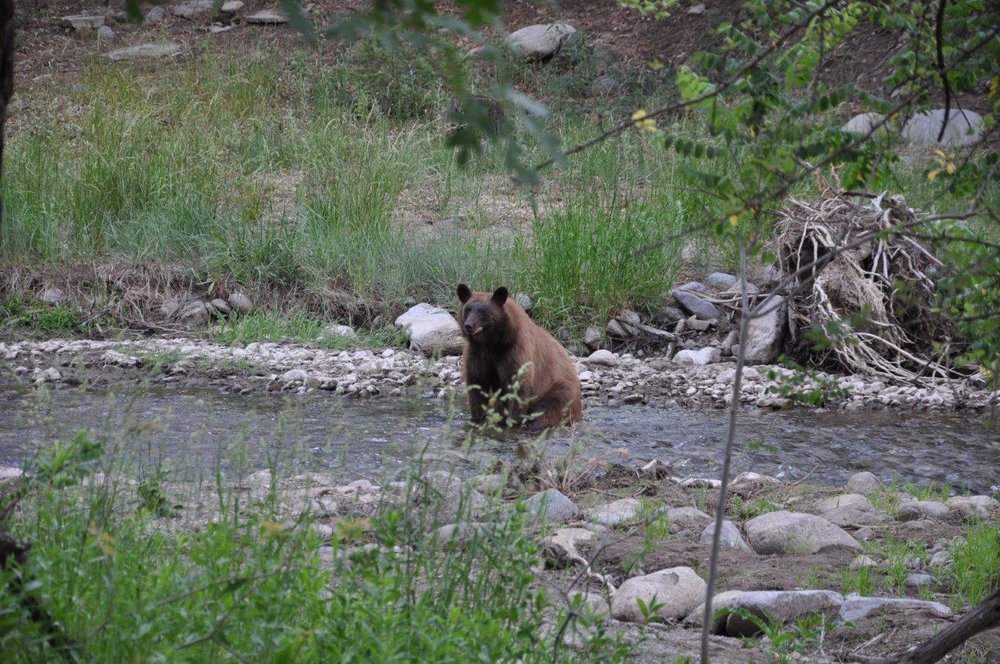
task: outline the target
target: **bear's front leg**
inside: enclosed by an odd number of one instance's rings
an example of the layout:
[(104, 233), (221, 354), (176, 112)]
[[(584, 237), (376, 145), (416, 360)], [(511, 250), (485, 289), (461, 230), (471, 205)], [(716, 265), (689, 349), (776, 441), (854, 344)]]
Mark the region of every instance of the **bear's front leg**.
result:
[(470, 386), (467, 393), (470, 412), (471, 421), (476, 424), (480, 423), (485, 419), (487, 408), (487, 401), (486, 396), (482, 389), (477, 386)]

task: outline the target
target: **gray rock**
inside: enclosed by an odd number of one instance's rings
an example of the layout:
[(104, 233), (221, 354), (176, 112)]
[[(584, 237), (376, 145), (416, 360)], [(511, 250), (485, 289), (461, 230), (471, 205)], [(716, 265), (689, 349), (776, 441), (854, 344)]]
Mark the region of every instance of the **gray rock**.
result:
[(221, 12), (225, 14), (234, 14), (238, 12), (243, 9), (245, 3), (240, 0), (229, 0), (223, 3), (220, 9)]
[(617, 317), (619, 320), (633, 326), (637, 326), (641, 324), (641, 318), (637, 312), (627, 309), (620, 312)]
[(475, 476), (475, 485), (477, 490), (486, 495), (497, 495), (503, 492), (507, 484), (507, 476), (499, 473)]
[(608, 599), (599, 593), (589, 592), (571, 591), (569, 595), (570, 602), (575, 603), (578, 601), (582, 602), (582, 608), (589, 613), (591, 618), (610, 618), (611, 611)]
[(103, 41), (108, 41), (112, 40), (116, 37), (116, 33), (114, 31), (111, 27), (105, 25), (98, 28), (97, 33), (98, 38)]
[(686, 321), (686, 328), (697, 331), (706, 331), (716, 324), (716, 320), (708, 320), (708, 321), (699, 319), (695, 316), (690, 316)]
[(604, 332), (599, 328), (595, 326), (590, 326), (585, 330), (583, 342), (587, 348), (593, 351), (599, 349), (603, 342), (604, 338)]
[(932, 585), (934, 581), (933, 577), (929, 574), (923, 573), (912, 573), (905, 576), (904, 584), (906, 587), (915, 588)]
[(945, 502), (946, 506), (960, 513), (964, 518), (971, 519), (989, 519), (992, 512), (1000, 508), (1000, 503), (996, 500), (989, 496), (983, 495), (975, 496), (955, 496), (950, 498)]
[(355, 338), (358, 336), (356, 331), (351, 327), (347, 325), (337, 324), (332, 324), (324, 327), (321, 332), (321, 337), (334, 337), (339, 336), (351, 338)]
[(142, 25), (149, 26), (157, 24), (166, 19), (166, 11), (161, 7), (155, 6), (148, 9), (143, 16)]
[(704, 3), (699, 3), (688, 8), (686, 13), (694, 15), (703, 15), (706, 11), (706, 7)]
[(945, 504), (939, 501), (908, 501), (900, 504), (897, 510), (897, 519), (900, 521), (912, 521), (926, 517), (931, 518), (939, 518), (945, 516), (950, 512), (950, 508)]
[(618, 82), (611, 74), (603, 74), (599, 76), (591, 83), (590, 90), (592, 94), (599, 96), (613, 93), (618, 86)]
[(106, 53), (105, 57), (114, 62), (124, 60), (147, 59), (153, 59), (174, 56), (181, 53), (182, 49), (180, 44), (168, 42), (169, 43), (148, 43), (119, 49)]
[(262, 10), (246, 16), (245, 21), (250, 24), (279, 25), (287, 23), (287, 17), (280, 13), (268, 10)]
[(846, 490), (849, 493), (862, 494), (868, 494), (878, 490), (881, 486), (880, 480), (873, 473), (866, 471), (856, 473), (850, 477), (846, 485)]
[(587, 364), (612, 367), (617, 365), (618, 363), (617, 357), (610, 350), (601, 349), (594, 351), (594, 352), (582, 361)]
[(700, 282), (696, 281), (690, 281), (692, 282), (687, 282), (677, 287), (678, 289), (695, 293), (707, 293), (709, 289), (706, 285)]
[(182, 18), (191, 19), (209, 12), (213, 9), (214, 0), (189, 0), (176, 5), (171, 8), (171, 14)]
[(684, 365), (704, 366), (713, 363), (721, 362), (721, 351), (715, 347), (706, 347), (696, 351), (684, 349), (674, 355), (673, 362)]
[(408, 331), (410, 338), (410, 348), (421, 352), (428, 356), (438, 353), (449, 355), (461, 354), (464, 346), (464, 341), (458, 323), (452, 315), (443, 309), (425, 303), (421, 303), (414, 306), (395, 320), (395, 325)]
[(871, 509), (861, 509), (848, 506), (843, 507), (836, 507), (820, 514), (823, 518), (838, 526), (845, 527), (849, 526), (852, 527), (876, 525), (884, 523), (890, 520), (888, 515), (879, 510)]
[(205, 302), (198, 300), (190, 303), (181, 310), (179, 316), (181, 321), (189, 325), (198, 325), (206, 323), (210, 318), (210, 312)]
[(915, 612), (929, 614), (939, 618), (948, 618), (952, 616), (952, 611), (942, 603), (903, 598), (864, 597), (853, 594), (846, 596), (840, 609), (839, 618), (842, 622), (857, 621), (862, 619), (873, 613), (880, 618), (887, 614), (906, 612)]
[(816, 512), (820, 514), (831, 511), (836, 508), (847, 507), (869, 511), (874, 510), (874, 507), (868, 498), (863, 495), (855, 493), (849, 493), (827, 498), (819, 501), (816, 505)]
[(954, 562), (954, 557), (949, 551), (945, 550), (934, 552), (929, 561), (929, 566), (932, 568), (950, 568)]
[(654, 317), (654, 322), (664, 325), (674, 324), (686, 318), (686, 314), (678, 308), (669, 306), (659, 309)]
[(633, 498), (625, 498), (586, 510), (584, 513), (588, 520), (610, 527), (622, 523), (630, 521), (634, 519), (640, 508), (640, 502)]
[(787, 308), (783, 297), (776, 295), (770, 295), (761, 306), (762, 315), (753, 318), (749, 324), (745, 359), (748, 364), (771, 364), (777, 359), (782, 347), (787, 318)]
[(486, 499), (479, 492), (466, 486), (461, 478), (447, 471), (431, 471), (423, 477), (423, 489), (420, 493), (420, 502), (432, 507), (437, 518), (442, 521), (455, 522), (460, 514), (469, 513), (476, 514), (486, 505)]
[[(741, 298), (744, 286), (742, 281), (738, 281), (737, 283), (730, 287), (723, 290), (719, 293), (720, 297), (727, 298)], [(759, 288), (752, 283), (747, 283), (746, 288), (747, 294), (750, 296), (755, 295), (759, 292)]]
[(857, 541), (862, 542), (870, 540), (875, 537), (876, 534), (874, 530), (868, 527), (861, 527), (856, 530), (853, 534), (853, 536)]
[(612, 598), (611, 613), (614, 618), (630, 622), (642, 622), (644, 617), (638, 603), (640, 599), (648, 606), (655, 602), (658, 607), (650, 617), (656, 616), (664, 620), (673, 621), (687, 616), (703, 599), (707, 585), (690, 567), (673, 567), (642, 576), (636, 576), (625, 581), (618, 589)]
[(228, 317), (232, 311), (228, 302), (221, 298), (215, 298), (210, 303), (212, 307), (217, 313), (223, 317)]
[(746, 522), (744, 526), (749, 542), (755, 552), (762, 555), (775, 554), (810, 554), (819, 552), (832, 547), (843, 547), (851, 549), (860, 549), (859, 543), (844, 530), (819, 516), (785, 511), (778, 511), (756, 517)]
[(228, 301), (232, 309), (242, 314), (249, 314), (253, 309), (253, 304), (251, 298), (241, 291), (237, 291), (230, 294)]
[(568, 35), (575, 33), (576, 29), (566, 23), (553, 23), (551, 24), (538, 24), (524, 27), (508, 35), (505, 42), (509, 48), (523, 56), (533, 59), (543, 59), (556, 53), (560, 48)]
[(112, 365), (130, 368), (139, 366), (143, 363), (140, 358), (122, 353), (114, 350), (107, 350), (102, 356), (102, 362), (106, 365)]
[(21, 468), (8, 466), (0, 466), (0, 482), (3, 482), (20, 478), (24, 472)]
[(864, 554), (854, 557), (849, 566), (850, 571), (857, 571), (864, 568), (871, 569), (878, 568), (880, 564), (878, 560), (871, 556)]
[(671, 295), (680, 305), (682, 309), (705, 320), (719, 319), (723, 316), (715, 305), (688, 291), (679, 288), (671, 290)]
[(574, 502), (556, 489), (550, 489), (536, 494), (523, 501), (530, 514), (547, 522), (560, 523), (568, 521), (576, 517), (578, 509)]
[[(720, 547), (738, 549), (749, 553), (753, 552), (751, 548), (744, 539), (738, 527), (731, 521), (727, 520), (723, 520), (720, 532)], [(714, 522), (706, 526), (701, 535), (700, 541), (702, 545), (711, 546), (715, 531), (715, 526)]]
[(460, 549), (464, 547), (487, 529), (486, 524), (475, 522), (469, 522), (467, 523), (447, 524), (437, 529), (434, 533), (434, 538), (439, 542), (450, 548), (455, 548)]
[[(873, 112), (869, 112), (856, 115), (841, 127), (841, 131), (848, 133), (860, 135), (869, 135), (875, 131), (874, 127), (884, 119), (884, 115)], [(881, 125), (882, 131), (886, 131), (886, 125)]]
[(580, 543), (592, 540), (595, 536), (594, 532), (584, 528), (575, 527), (571, 528), (559, 528), (541, 544), (541, 551), (544, 558), (552, 565), (560, 568), (575, 564), (580, 564), (585, 566), (589, 563), (576, 546)]
[(66, 16), (61, 19), (64, 25), (78, 31), (95, 30), (105, 26), (105, 18), (104, 14), (79, 14), (75, 15)]
[(307, 380), (308, 376), (307, 372), (301, 369), (292, 369), (285, 372), (280, 378), (281, 382), (288, 384), (295, 383), (303, 383)]
[(58, 382), (62, 380), (62, 376), (60, 372), (52, 366), (43, 370), (41, 369), (35, 369), (33, 373), (33, 380), (36, 385), (49, 382)]
[(59, 288), (50, 287), (42, 290), (37, 299), (41, 302), (52, 305), (59, 305), (65, 303), (67, 299), (65, 293)]
[(983, 117), (976, 112), (969, 110), (950, 109), (947, 123), (941, 142), (936, 141), (942, 126), (945, 122), (945, 109), (936, 109), (916, 114), (908, 120), (902, 131), (902, 136), (918, 144), (932, 146), (940, 145), (954, 147), (970, 145), (978, 142), (981, 138)]
[(514, 300), (525, 312), (529, 312), (533, 307), (533, 299), (528, 295), (524, 293), (519, 293), (514, 296)]
[(739, 283), (738, 277), (727, 273), (716, 272), (708, 275), (705, 282), (707, 286), (716, 290), (725, 290)]
[[(750, 612), (761, 618), (776, 620), (784, 624), (806, 615), (839, 609), (845, 600), (841, 594), (830, 590), (788, 590), (784, 591), (729, 591), (718, 594), (713, 599), (712, 633), (732, 637), (743, 637), (754, 636), (760, 633), (758, 624), (738, 614), (725, 612), (722, 616), (723, 610), (742, 610)], [(684, 622), (696, 626), (703, 626), (705, 606), (701, 604), (688, 615)]]
[(613, 318), (607, 323), (606, 330), (611, 337), (622, 339), (626, 339), (638, 335), (638, 329), (624, 321), (617, 318)]
[(693, 529), (700, 530), (713, 521), (712, 517), (700, 510), (696, 508), (688, 506), (682, 507), (668, 508), (667, 513), (671, 531), (675, 533), (687, 529)]

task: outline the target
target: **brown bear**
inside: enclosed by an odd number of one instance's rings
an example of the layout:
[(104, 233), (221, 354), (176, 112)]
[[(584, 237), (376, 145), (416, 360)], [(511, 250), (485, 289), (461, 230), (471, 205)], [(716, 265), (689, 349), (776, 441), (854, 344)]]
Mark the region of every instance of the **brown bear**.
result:
[(459, 284), (457, 293), (462, 306), (458, 316), (458, 322), (466, 342), (462, 360), (464, 378), (469, 389), (468, 394), (472, 422), (482, 422), (486, 413), (486, 405), (493, 393), (507, 390), (521, 367), (527, 365), (520, 387), (521, 407), (504, 413), (514, 418), (529, 417), (528, 426), (536, 431), (565, 422), (578, 422), (582, 415), (582, 392), (579, 378), (567, 352), (557, 340), (531, 320), (520, 306), (509, 297), (506, 287), (497, 288), (493, 293), (471, 291), (467, 285)]

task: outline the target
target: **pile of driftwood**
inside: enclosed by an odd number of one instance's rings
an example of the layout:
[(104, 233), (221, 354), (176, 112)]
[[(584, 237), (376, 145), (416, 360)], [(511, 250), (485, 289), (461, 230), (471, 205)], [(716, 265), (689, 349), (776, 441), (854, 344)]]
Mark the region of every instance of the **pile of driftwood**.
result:
[(790, 321), (794, 329), (810, 329), (820, 332), (829, 342), (816, 344), (816, 339), (797, 334), (793, 343), (792, 354), (813, 365), (913, 381), (955, 375), (948, 365), (954, 329), (946, 319), (932, 312), (936, 289), (931, 274), (942, 263), (931, 251), (910, 235), (921, 221), (901, 196), (845, 194), (831, 194), (817, 205), (790, 199), (780, 214), (778, 262), (789, 283)]

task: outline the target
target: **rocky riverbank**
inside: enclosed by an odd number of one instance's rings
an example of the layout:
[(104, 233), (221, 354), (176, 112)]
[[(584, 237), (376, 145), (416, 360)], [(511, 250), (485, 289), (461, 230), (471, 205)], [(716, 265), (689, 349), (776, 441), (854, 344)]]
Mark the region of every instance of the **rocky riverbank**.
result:
[[(267, 392), (285, 393), (328, 392), (356, 398), (390, 397), (416, 393), (431, 398), (444, 398), (463, 387), (458, 357), (428, 358), (418, 352), (400, 349), (339, 351), (298, 344), (256, 342), (239, 347), (180, 337), (113, 341), (77, 339), (0, 342), (0, 380), (16, 384), (48, 384), (57, 388), (84, 385), (99, 387), (118, 382), (147, 382), (151, 384), (211, 387), (238, 393)], [(853, 375), (837, 376), (814, 371), (805, 376), (775, 365), (748, 367), (744, 372), (740, 401), (743, 406), (778, 409), (792, 406), (806, 394), (809, 402), (839, 409), (987, 410), (1000, 405), (1000, 391), (991, 391), (979, 380), (928, 380), (921, 386)], [(586, 357), (574, 358), (588, 403), (605, 405), (673, 402), (687, 406), (724, 407), (730, 403), (735, 366), (731, 361), (699, 366), (661, 356), (638, 357), (599, 350)]]

